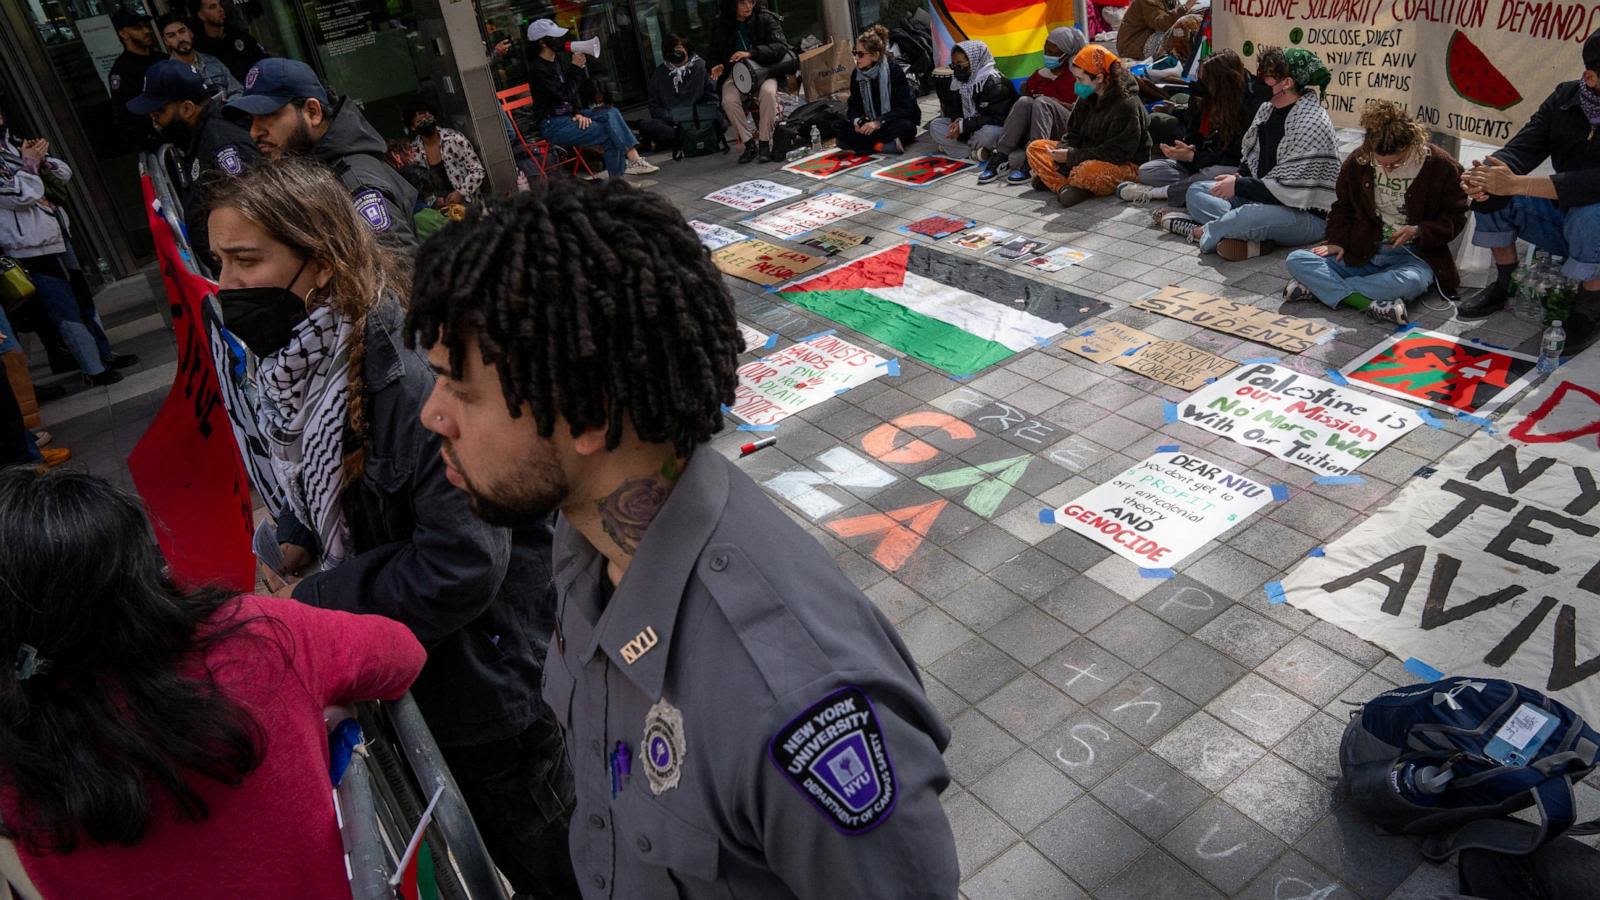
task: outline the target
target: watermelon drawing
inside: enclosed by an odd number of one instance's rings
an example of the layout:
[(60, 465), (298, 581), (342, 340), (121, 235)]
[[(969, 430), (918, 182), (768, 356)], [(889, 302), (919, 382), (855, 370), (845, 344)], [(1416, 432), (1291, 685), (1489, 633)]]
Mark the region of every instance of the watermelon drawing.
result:
[(1492, 63), (1486, 55), (1461, 30), (1455, 30), (1448, 44), (1446, 66), (1450, 85), (1459, 96), (1475, 104), (1499, 110), (1505, 110), (1521, 102), (1523, 98), (1513, 85)]

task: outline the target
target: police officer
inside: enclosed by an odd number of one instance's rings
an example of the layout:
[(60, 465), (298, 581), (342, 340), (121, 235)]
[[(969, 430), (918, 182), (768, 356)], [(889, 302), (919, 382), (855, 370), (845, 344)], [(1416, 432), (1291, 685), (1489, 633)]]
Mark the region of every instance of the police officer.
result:
[(414, 249), (416, 242), (411, 217), (417, 198), (416, 189), (385, 161), (386, 142), (347, 98), (335, 104), (311, 68), (301, 61), (278, 58), (261, 59), (246, 75), (244, 93), (226, 105), (252, 117), (250, 132), (259, 150), (267, 156), (305, 155), (329, 165), (350, 192), (356, 208), (368, 226), (395, 246)]
[(108, 84), (113, 104), (113, 120), (121, 133), (141, 149), (152, 150), (160, 143), (146, 117), (131, 115), (125, 105), (141, 92), (145, 73), (153, 65), (164, 57), (157, 52), (150, 17), (125, 7), (119, 7), (111, 15), (112, 24), (124, 49), (114, 62), (108, 74)]
[(224, 0), (193, 0), (190, 5), (193, 17), (194, 49), (222, 61), (236, 79), (242, 82), (251, 66), (270, 55), (249, 32), (230, 23)]
[(585, 898), (954, 898), (958, 880), (954, 839), (938, 798), (950, 780), (941, 756), (950, 734), (924, 693), (913, 660), (889, 623), (827, 555), (740, 470), (706, 443), (722, 425), (722, 405), (733, 402), (741, 342), (729, 291), (681, 216), (665, 199), (614, 181), (590, 184), (558, 179), (442, 231), (419, 252), (407, 333), (424, 345), (439, 381), (421, 415), (442, 438), (448, 479), (469, 494), (475, 513), (493, 523), (518, 523), (559, 508), (554, 556), (558, 630), (544, 665), (544, 696), (564, 728), (578, 795), (569, 838), (575, 871)]
[(208, 215), (203, 203), (205, 187), (215, 178), (239, 176), (261, 156), (247, 130), (227, 116), (222, 100), (213, 98), (211, 87), (187, 62), (171, 58), (157, 63), (146, 72), (143, 92), (128, 102), (127, 107), (132, 114), (147, 116), (159, 135), (183, 151), (182, 202), (189, 241), (200, 259), (210, 262), (207, 234)]

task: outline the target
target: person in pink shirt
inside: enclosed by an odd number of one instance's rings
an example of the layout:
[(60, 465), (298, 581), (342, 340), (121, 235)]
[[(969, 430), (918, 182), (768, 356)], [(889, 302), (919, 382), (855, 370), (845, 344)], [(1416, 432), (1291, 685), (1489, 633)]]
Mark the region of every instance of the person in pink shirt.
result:
[(138, 500), (89, 474), (19, 468), (0, 470), (0, 660), (0, 791), (0, 874), (27, 898), (62, 900), (334, 898), (351, 896), (331, 794), (325, 706), (401, 696), (421, 669), (426, 654), (408, 628), (386, 618), (320, 609), (289, 599), (233, 595), (220, 590), (185, 591), (171, 583)]

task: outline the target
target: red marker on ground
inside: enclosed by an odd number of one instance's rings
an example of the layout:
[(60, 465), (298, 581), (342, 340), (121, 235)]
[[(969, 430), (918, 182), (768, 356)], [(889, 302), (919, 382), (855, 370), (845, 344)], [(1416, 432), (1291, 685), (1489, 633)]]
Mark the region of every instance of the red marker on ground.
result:
[(777, 437), (768, 437), (760, 440), (745, 444), (741, 446), (741, 457), (749, 455), (759, 450), (776, 444), (778, 440)]

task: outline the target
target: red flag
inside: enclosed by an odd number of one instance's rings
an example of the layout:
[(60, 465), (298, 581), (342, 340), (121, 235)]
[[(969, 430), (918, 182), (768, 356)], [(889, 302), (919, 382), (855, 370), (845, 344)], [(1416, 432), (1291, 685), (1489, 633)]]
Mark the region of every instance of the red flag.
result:
[(165, 402), (127, 460), (133, 481), (148, 510), (174, 579), (185, 586), (216, 585), (242, 591), (250, 590), (255, 583), (250, 488), (222, 398), (203, 323), (204, 302), (215, 286), (185, 267), (169, 222), (153, 210), (154, 188), (149, 176), (142, 176), (143, 191), (156, 251), (168, 295), (177, 343), (179, 369)]

